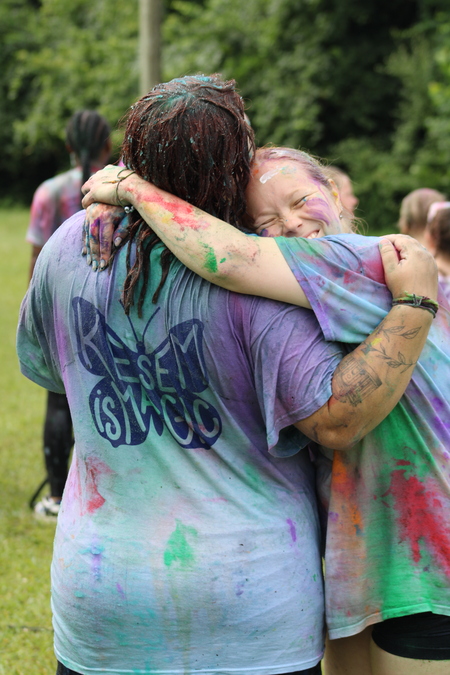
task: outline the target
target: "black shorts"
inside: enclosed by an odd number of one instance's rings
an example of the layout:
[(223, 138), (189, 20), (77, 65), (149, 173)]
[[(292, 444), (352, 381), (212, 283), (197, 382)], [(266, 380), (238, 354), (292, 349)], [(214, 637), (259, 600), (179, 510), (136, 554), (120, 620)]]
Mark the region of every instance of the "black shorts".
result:
[[(319, 662), (317, 665), (311, 668), (302, 671), (298, 671), (295, 673), (285, 674), (288, 675), (321, 675), (321, 667)], [(56, 675), (82, 675), (76, 672), (69, 669), (58, 661), (58, 665)]]
[(406, 658), (421, 660), (450, 660), (450, 616), (440, 615), (429, 612), (425, 612), (386, 620), (373, 626), (372, 639), (378, 647), (391, 654)]

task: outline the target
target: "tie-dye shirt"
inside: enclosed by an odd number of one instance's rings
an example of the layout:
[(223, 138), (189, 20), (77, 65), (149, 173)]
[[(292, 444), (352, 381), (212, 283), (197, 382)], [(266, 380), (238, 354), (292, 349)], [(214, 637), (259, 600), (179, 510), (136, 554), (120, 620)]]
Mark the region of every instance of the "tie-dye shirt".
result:
[(39, 186), (34, 195), (31, 208), (30, 222), (26, 237), (27, 241), (36, 246), (42, 247), (62, 223), (81, 209), (81, 190), (82, 174), (79, 166), (45, 181)]
[[(429, 332), (429, 337), (405, 394), (390, 415), (355, 447), (345, 452), (335, 452), (333, 461), (326, 547), (326, 603), (328, 627), (332, 638), (345, 637), (359, 632), (367, 625), (389, 618), (429, 611), (450, 616), (450, 314), (448, 301), (439, 294), (440, 308)], [(360, 344), (384, 317), (391, 306), (392, 297), (385, 286), (377, 238), (348, 234), (314, 240), (277, 238), (277, 244), (309, 299), (327, 339)], [(391, 365), (403, 368), (401, 355)]]
[(268, 675), (308, 669), (322, 656), (324, 611), (318, 524), (312, 468), (304, 439), (288, 425), (315, 412), (330, 398), (332, 375), (343, 354), (339, 346), (325, 341), (313, 312), (280, 303), (229, 293), (206, 283), (174, 260), (156, 305), (150, 300), (160, 279), (159, 247), (152, 252), (150, 281), (141, 319), (134, 307), (127, 318), (119, 299), (125, 276), (126, 250), (119, 251), (110, 273), (94, 274), (79, 259), (82, 214), (77, 214), (60, 228), (40, 253), (31, 287), (23, 303), (17, 342), (23, 374), (46, 388), (67, 393), (75, 432), (76, 448), (58, 519), (52, 567), (52, 597), (56, 655), (72, 671), (86, 673), (174, 673), (189, 672)]
[(446, 298), (449, 304), (450, 304), (450, 276), (439, 275), (439, 283), (441, 292)]

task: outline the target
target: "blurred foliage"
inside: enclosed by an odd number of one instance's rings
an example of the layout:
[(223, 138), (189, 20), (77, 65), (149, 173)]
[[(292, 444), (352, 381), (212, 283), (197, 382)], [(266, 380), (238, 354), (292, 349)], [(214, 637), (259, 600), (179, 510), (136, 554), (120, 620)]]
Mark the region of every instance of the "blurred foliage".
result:
[(80, 108), (96, 109), (106, 117), (113, 127), (136, 97), (138, 77), (137, 58), (137, 44), (138, 26), (135, 2), (121, 2), (117, 0), (45, 0), (41, 2), (2, 0), (0, 7), (0, 53), (8, 68), (0, 76), (0, 81), (4, 94), (0, 108), (0, 119), (6, 116), (1, 133), (7, 137), (7, 146), (0, 160), (1, 196), (24, 196), (29, 199), (30, 193), (45, 177), (68, 167), (69, 158), (65, 148), (65, 127), (70, 116)]
[[(376, 228), (394, 227), (401, 198), (415, 187), (430, 186), (450, 193), (448, 161), (450, 150), (450, 9), (446, 0), (349, 0), (345, 3), (331, 0), (164, 0), (163, 43), (163, 73), (165, 79), (198, 72), (221, 72), (226, 78), (235, 78), (247, 103), (248, 113), (260, 144), (270, 142), (304, 148), (351, 173), (361, 205), (359, 215)], [(138, 93), (137, 53), (138, 0), (125, 3), (114, 0), (44, 0), (40, 2), (4, 0), (0, 10), (0, 52), (7, 57), (8, 66), (0, 75), (3, 98), (0, 107), (1, 130), (4, 152), (0, 162), (2, 196), (8, 195), (6, 173), (10, 174), (9, 188), (29, 198), (31, 188), (67, 160), (63, 145), (65, 121), (79, 107), (97, 107), (114, 125)]]

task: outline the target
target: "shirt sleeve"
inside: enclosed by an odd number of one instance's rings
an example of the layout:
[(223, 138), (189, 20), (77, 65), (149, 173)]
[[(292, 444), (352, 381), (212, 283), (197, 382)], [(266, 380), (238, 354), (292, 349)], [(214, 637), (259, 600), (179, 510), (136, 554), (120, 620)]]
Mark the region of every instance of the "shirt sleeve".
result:
[(54, 392), (64, 394), (65, 390), (61, 375), (61, 370), (58, 358), (57, 335), (55, 328), (51, 298), (48, 293), (45, 285), (46, 275), (46, 248), (39, 257), (31, 283), (21, 305), (17, 335), (17, 350), (21, 371), (26, 377), (42, 387)]
[(384, 274), (378, 244), (378, 238), (351, 234), (345, 234), (310, 240), (298, 238), (276, 238), (277, 243), (290, 268), (306, 295), (318, 320), (326, 338), (347, 343), (359, 344), (373, 331), (386, 315), (392, 305), (392, 297), (384, 282)]
[[(298, 431), (285, 430), (291, 425), (313, 414), (327, 402), (332, 393), (331, 387), (333, 374), (343, 355), (343, 350), (339, 344), (326, 341), (316, 319), (311, 311), (292, 306), (259, 299), (254, 299), (248, 327), (251, 361), (259, 405), (266, 425), (269, 450), (274, 456), (290, 456), (306, 445), (310, 440)], [(275, 448), (281, 433), (283, 442)]]

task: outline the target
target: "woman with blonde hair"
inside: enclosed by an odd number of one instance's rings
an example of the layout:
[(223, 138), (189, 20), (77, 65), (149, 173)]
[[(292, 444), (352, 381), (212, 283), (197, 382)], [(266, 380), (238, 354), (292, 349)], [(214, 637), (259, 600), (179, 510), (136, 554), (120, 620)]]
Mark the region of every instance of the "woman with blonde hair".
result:
[(427, 222), (427, 218), (430, 207), (433, 203), (445, 201), (445, 196), (436, 190), (428, 188), (419, 188), (406, 195), (402, 201), (400, 211), (400, 215), (397, 227), (400, 232), (416, 239), (423, 245), (425, 245), (424, 234)]

